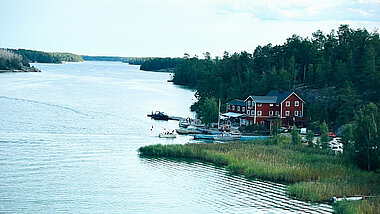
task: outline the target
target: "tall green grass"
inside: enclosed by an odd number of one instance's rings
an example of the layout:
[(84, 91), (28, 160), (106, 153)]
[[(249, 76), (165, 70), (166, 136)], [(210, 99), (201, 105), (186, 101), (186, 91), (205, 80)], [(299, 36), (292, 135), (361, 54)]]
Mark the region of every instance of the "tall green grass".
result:
[[(182, 158), (191, 158), (210, 162), (224, 167), (232, 173), (242, 174), (249, 178), (257, 178), (290, 184), (288, 188), (288, 194), (293, 197), (304, 200), (316, 202), (321, 202), (333, 197), (338, 197), (358, 195), (375, 196), (380, 196), (380, 178), (379, 174), (362, 171), (353, 165), (342, 156), (332, 154), (327, 151), (323, 152), (317, 149), (300, 146), (290, 146), (287, 144), (281, 146), (275, 145), (265, 145), (268, 141), (257, 141), (254, 143), (244, 143), (238, 142), (218, 144), (203, 143), (179, 145), (154, 145), (142, 147), (138, 150), (141, 155)], [(380, 206), (379, 203), (375, 202), (370, 206), (377, 210)]]

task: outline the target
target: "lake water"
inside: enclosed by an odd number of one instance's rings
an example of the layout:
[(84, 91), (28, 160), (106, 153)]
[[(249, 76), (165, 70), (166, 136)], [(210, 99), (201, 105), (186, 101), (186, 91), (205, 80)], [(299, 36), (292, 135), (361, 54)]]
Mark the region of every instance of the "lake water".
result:
[(191, 141), (190, 137), (180, 136), (176, 139), (161, 139), (156, 136), (165, 129), (173, 129), (178, 127), (177, 121), (155, 121), (145, 116), (153, 110), (160, 110), (175, 116), (189, 117), (194, 115), (189, 111), (189, 107), (194, 101), (194, 92), (166, 82), (170, 74), (139, 71), (139, 67), (117, 62), (86, 62), (82, 63), (52, 64), (32, 64), (42, 70), (42, 73), (0, 73), (0, 213), (245, 213), (329, 213), (333, 210), (328, 205), (313, 204), (290, 199), (285, 194), (286, 185), (256, 180), (250, 181), (240, 176), (230, 175), (223, 169), (206, 163), (175, 160), (143, 158), (138, 156), (137, 149), (142, 146), (152, 144), (182, 144)]

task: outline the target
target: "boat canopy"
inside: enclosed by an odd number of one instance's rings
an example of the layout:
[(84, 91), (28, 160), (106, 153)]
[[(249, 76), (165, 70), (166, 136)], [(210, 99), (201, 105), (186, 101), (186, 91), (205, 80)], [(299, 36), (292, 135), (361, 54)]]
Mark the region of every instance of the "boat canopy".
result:
[(230, 112), (226, 112), (228, 113), (223, 113), (222, 116), (230, 118), (236, 118), (241, 117), (246, 115), (238, 113)]

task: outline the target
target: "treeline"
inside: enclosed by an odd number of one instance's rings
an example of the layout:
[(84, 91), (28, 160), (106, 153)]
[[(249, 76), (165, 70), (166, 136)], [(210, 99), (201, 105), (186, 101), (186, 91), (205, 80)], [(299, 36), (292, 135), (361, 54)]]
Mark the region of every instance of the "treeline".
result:
[(53, 53), (49, 53), (51, 54), (56, 58), (60, 60), (61, 62), (65, 61), (66, 62), (80, 62), (84, 61), (82, 57), (79, 55), (70, 53), (60, 52), (51, 52)]
[(303, 94), (307, 102), (306, 114), (312, 122), (320, 122), (325, 121), (335, 127), (353, 120), (355, 110), (359, 109), (363, 105), (370, 102), (379, 104), (380, 82), (380, 47), (379, 34), (375, 32), (369, 32), (365, 29), (352, 29), (347, 25), (341, 25), (337, 31), (333, 30), (328, 34), (318, 31), (312, 34), (311, 38), (305, 38), (295, 35), (287, 39), (284, 44), (275, 46), (271, 44), (256, 47), (253, 53), (244, 52), (231, 54), (225, 52), (223, 57), (212, 59), (209, 53), (205, 53), (205, 58), (191, 57), (186, 54), (183, 61), (175, 68), (174, 82), (177, 84), (190, 86), (197, 89), (198, 102), (193, 106), (193, 110), (201, 110), (207, 98), (213, 97), (219, 98), (224, 102), (237, 98), (244, 99), (249, 95), (264, 95), (272, 89), (295, 90)]
[(125, 60), (125, 57), (111, 56), (94, 56), (82, 55), (80, 56), (84, 59), (82, 60), (89, 61), (121, 61)]
[(172, 58), (168, 57), (166, 58), (154, 58), (148, 59), (142, 62), (141, 65), (140, 70), (150, 71), (154, 71), (165, 70), (169, 71), (173, 69), (185, 59), (179, 58)]
[(27, 61), (32, 63), (36, 62), (41, 63), (62, 63), (62, 61), (71, 62), (78, 62), (83, 61), (82, 57), (78, 55), (70, 53), (52, 52), (46, 52), (33, 50), (19, 49), (7, 49), (7, 50), (22, 56), (24, 60), (28, 60)]
[(6, 49), (0, 48), (0, 70), (16, 70), (33, 71), (38, 69), (31, 68), (29, 63), (35, 63), (33, 62), (44, 63), (62, 63), (63, 61), (68, 62), (78, 62), (83, 61), (82, 57), (78, 55), (70, 53), (52, 52), (47, 52), (31, 50), (21, 49)]

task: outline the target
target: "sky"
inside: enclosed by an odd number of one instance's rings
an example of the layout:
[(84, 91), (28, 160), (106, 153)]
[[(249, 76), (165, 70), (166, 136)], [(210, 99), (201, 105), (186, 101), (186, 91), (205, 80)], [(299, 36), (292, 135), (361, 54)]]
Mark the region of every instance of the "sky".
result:
[(312, 33), (318, 30), (328, 33), (333, 29), (337, 29), (341, 24), (348, 24), (353, 29), (364, 28), (370, 31), (377, 30), (380, 26), (380, 0), (274, 0), (0, 0), (0, 48), (21, 48), (53, 52), (69, 52), (84, 55), (137, 57), (149, 56), (164, 57), (181, 57), (186, 53), (201, 56), (206, 52), (210, 52), (212, 56), (222, 56), (225, 50), (231, 53), (245, 51), (252, 53), (258, 45), (262, 46), (267, 44), (280, 45), (286, 42), (286, 38), (290, 37), (294, 34), (310, 38)]

